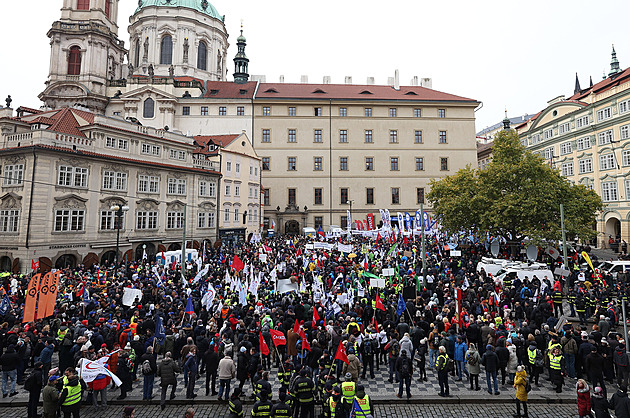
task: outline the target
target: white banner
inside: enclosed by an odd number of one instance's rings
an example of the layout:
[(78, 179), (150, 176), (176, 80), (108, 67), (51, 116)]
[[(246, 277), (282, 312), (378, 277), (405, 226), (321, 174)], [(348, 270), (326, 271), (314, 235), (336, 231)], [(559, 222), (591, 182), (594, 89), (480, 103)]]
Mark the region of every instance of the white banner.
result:
[(340, 252), (347, 253), (351, 253), (352, 251), (352, 245), (348, 245), (340, 244), (341, 243), (337, 244), (337, 247)]
[(141, 303), (142, 300), (142, 292), (140, 289), (124, 288), (124, 291), (122, 301), (123, 305), (127, 306), (131, 306), (134, 303), (136, 296)]
[(82, 378), (86, 383), (94, 381), (99, 375), (104, 374), (110, 376), (112, 380), (116, 386), (120, 386), (122, 382), (119, 378), (104, 366), (104, 365), (110, 357), (102, 357), (101, 359), (94, 361), (90, 361), (84, 358), (80, 359), (79, 366), (77, 369), (80, 378)]
[(382, 269), (382, 275), (386, 277), (393, 276), (394, 276), (395, 272), (395, 269), (393, 268), (385, 268), (387, 269)]
[(370, 281), (370, 286), (373, 287), (380, 288), (384, 288), (385, 286), (385, 279), (377, 279), (371, 278)]

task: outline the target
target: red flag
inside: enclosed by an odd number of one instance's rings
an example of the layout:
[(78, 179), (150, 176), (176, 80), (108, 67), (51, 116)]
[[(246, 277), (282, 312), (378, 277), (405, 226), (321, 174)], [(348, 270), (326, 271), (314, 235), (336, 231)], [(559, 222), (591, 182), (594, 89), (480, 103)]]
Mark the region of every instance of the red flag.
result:
[(343, 341), (340, 341), (334, 360), (340, 360), (349, 365), (349, 361), (347, 355), (346, 350), (343, 344)]
[(41, 274), (35, 274), (31, 279), (28, 286), (27, 290), (24, 310), (23, 323), (31, 322), (35, 320), (36, 316), (36, 308), (38, 292), (39, 291)]
[(311, 349), (310, 345), (307, 340), (305, 333), (303, 329), (301, 329), (299, 333), (300, 337), (302, 340), (302, 348), (308, 351), (311, 351)]
[(313, 311), (313, 328), (316, 328), (317, 324), (317, 320), (318, 322), (320, 319), (317, 309), (317, 307), (315, 307)]
[(375, 308), (378, 309), (385, 311), (386, 310), (384, 306), (380, 297), (379, 293), (377, 293), (376, 297)]
[(296, 319), (293, 330), (294, 333), (299, 334), (300, 330), (300, 325), (297, 319)]
[(234, 257), (231, 266), (233, 270), (239, 271), (243, 270), (245, 266), (244, 264), (237, 255), (234, 255)]
[(268, 246), (263, 244), (263, 246), (262, 244), (264, 250), (269, 253), (270, 252), (272, 251), (272, 248)]
[(175, 258), (174, 257), (173, 262), (171, 268), (171, 270), (175, 270), (176, 268), (177, 263), (177, 259)]
[(373, 320), (377, 334), (379, 331), (379, 326), (377, 322), (376, 315), (374, 315)]
[(39, 267), (39, 260), (37, 261), (36, 262), (33, 258), (31, 266), (32, 270), (37, 270)]
[(381, 240), (382, 238), (380, 234), (380, 232), (377, 233), (376, 242), (377, 242)]
[(408, 238), (405, 236), (403, 240), (404, 244), (408, 244)]
[(259, 340), (261, 353), (264, 355), (269, 355), (270, 353), (270, 351), (264, 338), (263, 337), (261, 332), (259, 332)]
[(286, 345), (286, 338), (282, 331), (273, 330), (269, 330), (272, 337), (272, 341), (276, 347), (282, 345)]

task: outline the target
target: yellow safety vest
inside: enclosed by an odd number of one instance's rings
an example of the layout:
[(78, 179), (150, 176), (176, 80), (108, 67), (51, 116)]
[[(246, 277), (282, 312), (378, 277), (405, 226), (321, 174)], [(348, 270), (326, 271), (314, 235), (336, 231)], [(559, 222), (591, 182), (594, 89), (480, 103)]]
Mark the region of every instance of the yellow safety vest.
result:
[(367, 395), (366, 394), (364, 398), (355, 397), (355, 399), (360, 407), (362, 412), (363, 413), (356, 412), (356, 416), (358, 417), (363, 416), (361, 417), (366, 417), (367, 415), (371, 415), (371, 412), (369, 400), (369, 396)]
[(561, 371), (561, 363), (562, 357), (561, 355), (559, 356), (550, 355), (549, 358), (550, 364), (550, 368), (553, 370)]
[(334, 400), (335, 399), (331, 396), (328, 400), (328, 404), (330, 412), (330, 417), (334, 417), (335, 415), (335, 410), (338, 402)]
[(344, 399), (347, 403), (352, 403), (353, 400), (355, 395), (355, 383), (353, 382), (343, 382), (341, 387), (342, 389), (342, 395)]
[(443, 370), (446, 368), (448, 360), (448, 355), (446, 354), (442, 354), (437, 357), (436, 364), (436, 368), (440, 366), (439, 365), (440, 358), (444, 358), (444, 363), (441, 369), (439, 370)]
[(536, 357), (537, 357), (537, 350), (529, 350), (528, 348), (528, 353), (529, 363), (532, 365), (534, 365)]
[(78, 385), (74, 386), (66, 386), (63, 388), (67, 389), (67, 396), (62, 404), (62, 406), (68, 406), (73, 405), (81, 401), (81, 387), (80, 382)]

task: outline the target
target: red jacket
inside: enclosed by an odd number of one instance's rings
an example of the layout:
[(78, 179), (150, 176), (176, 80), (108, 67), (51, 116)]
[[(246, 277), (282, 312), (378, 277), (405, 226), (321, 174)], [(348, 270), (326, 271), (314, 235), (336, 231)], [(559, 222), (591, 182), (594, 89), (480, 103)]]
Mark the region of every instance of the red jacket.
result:
[(577, 392), (578, 414), (581, 416), (587, 416), (591, 414), (591, 404), (590, 389), (588, 385), (583, 389), (578, 389)]

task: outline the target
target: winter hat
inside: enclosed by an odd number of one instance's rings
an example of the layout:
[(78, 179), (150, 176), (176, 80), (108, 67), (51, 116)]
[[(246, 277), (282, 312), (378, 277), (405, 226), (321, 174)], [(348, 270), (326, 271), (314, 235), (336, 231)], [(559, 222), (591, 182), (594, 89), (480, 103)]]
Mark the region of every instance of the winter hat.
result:
[(492, 350), (493, 346), (489, 344), (486, 346), (486, 350)]

